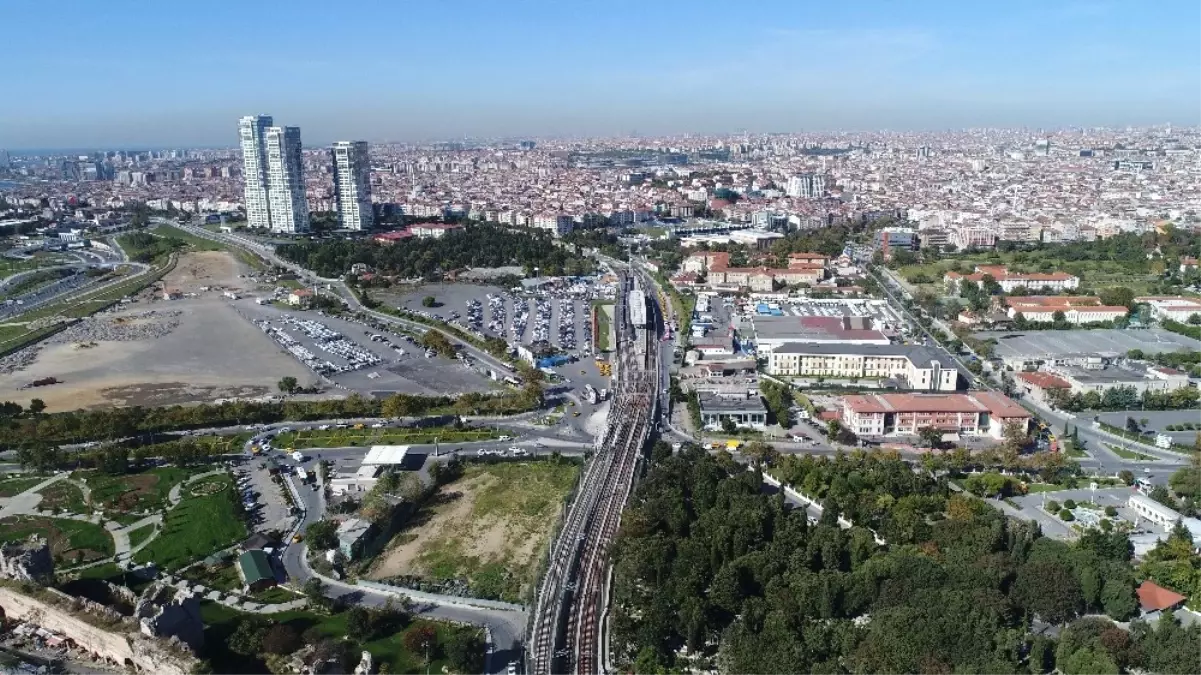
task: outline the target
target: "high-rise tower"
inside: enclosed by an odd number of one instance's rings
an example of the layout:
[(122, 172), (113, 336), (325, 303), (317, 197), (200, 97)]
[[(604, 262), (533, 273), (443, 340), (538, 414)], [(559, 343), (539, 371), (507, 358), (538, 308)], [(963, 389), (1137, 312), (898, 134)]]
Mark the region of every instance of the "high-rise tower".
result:
[(337, 209), (340, 228), (352, 230), (370, 230), (374, 222), (370, 185), (370, 165), (368, 155), (368, 144), (364, 141), (343, 141), (335, 144), (331, 149), (334, 171), (334, 183)]
[(270, 203), (268, 195), (267, 157), (266, 146), (266, 129), (272, 126), (273, 120), (272, 116), (259, 115), (242, 117), (239, 122), (239, 129), (241, 148), (243, 154), (245, 190), (245, 201), (248, 227), (266, 229), (271, 225)]
[(273, 232), (298, 233), (307, 232), (309, 228), (309, 215), (303, 169), (302, 147), (299, 127), (284, 127), (270, 126), (265, 129), (267, 166), (267, 180), (270, 209), (270, 227)]

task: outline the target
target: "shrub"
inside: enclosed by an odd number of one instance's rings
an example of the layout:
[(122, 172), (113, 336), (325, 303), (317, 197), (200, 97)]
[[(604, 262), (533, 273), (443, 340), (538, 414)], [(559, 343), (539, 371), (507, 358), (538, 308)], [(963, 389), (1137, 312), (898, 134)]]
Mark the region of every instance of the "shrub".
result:
[(1073, 513), (1069, 510), (1065, 508), (1059, 512), (1059, 518), (1066, 522), (1070, 522), (1075, 520)]
[(1076, 504), (1073, 499), (1069, 499), (1064, 500), (1063, 507), (1069, 510), (1076, 508)]
[(1115, 507), (1111, 506), (1107, 506), (1104, 510), (1105, 515), (1110, 518), (1116, 517), (1118, 513)]
[(1053, 513), (1060, 511), (1060, 505), (1057, 501), (1053, 500), (1046, 501), (1046, 510)]

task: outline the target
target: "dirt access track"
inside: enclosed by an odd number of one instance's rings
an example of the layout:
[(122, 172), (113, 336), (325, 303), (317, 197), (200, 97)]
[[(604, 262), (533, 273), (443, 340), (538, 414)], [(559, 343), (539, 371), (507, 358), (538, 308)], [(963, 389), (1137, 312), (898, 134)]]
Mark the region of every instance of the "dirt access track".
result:
[[(275, 392), (280, 377), (293, 376), (303, 385), (316, 383), (314, 374), (280, 348), (257, 327), (237, 313), (222, 295), (222, 289), (250, 290), (254, 283), (238, 274), (246, 274), (243, 264), (227, 252), (201, 252), (182, 254), (175, 270), (163, 280), (166, 287), (198, 295), (175, 301), (163, 300), (161, 293), (142, 292), (136, 302), (88, 319), (99, 338), (86, 339), (90, 329), (62, 334), (73, 339), (52, 338), (39, 346), (31, 364), (13, 372), (0, 375), (0, 399), (26, 403), (33, 398), (43, 399), (49, 412), (111, 406), (152, 406), (211, 401), (219, 398), (259, 396)], [(139, 324), (146, 335), (138, 339), (111, 339), (111, 333)], [(55, 377), (62, 383), (21, 389), (23, 385), (46, 377)], [(143, 324), (164, 320), (174, 325), (165, 329)], [(149, 309), (162, 316), (145, 316)]]

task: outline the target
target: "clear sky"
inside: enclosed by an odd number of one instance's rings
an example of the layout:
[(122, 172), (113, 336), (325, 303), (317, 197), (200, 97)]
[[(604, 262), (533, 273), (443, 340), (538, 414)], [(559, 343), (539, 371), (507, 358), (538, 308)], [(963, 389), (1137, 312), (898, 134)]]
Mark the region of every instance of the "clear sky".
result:
[(1, 0), (0, 13), (0, 148), (235, 145), (237, 116), (271, 113), (279, 124), (301, 125), (307, 146), (340, 139), (409, 140), (471, 136), (888, 129), (1201, 123), (1201, 4), (1196, 0), (796, 0), (728, 2), (657, 0), (286, 0)]

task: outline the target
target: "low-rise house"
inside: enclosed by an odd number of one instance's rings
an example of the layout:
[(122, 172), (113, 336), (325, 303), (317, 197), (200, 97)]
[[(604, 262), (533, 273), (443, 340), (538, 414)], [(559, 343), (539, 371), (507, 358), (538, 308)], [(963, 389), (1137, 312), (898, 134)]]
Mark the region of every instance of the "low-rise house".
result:
[(277, 583), (270, 559), (266, 552), (260, 549), (254, 549), (242, 553), (238, 559), (238, 571), (247, 592), (256, 592), (276, 585)]
[(738, 393), (736, 394), (699, 394), (702, 424), (706, 429), (717, 430), (722, 428), (724, 420), (731, 420), (736, 426), (754, 429), (764, 429), (767, 421), (767, 408), (758, 394)]

